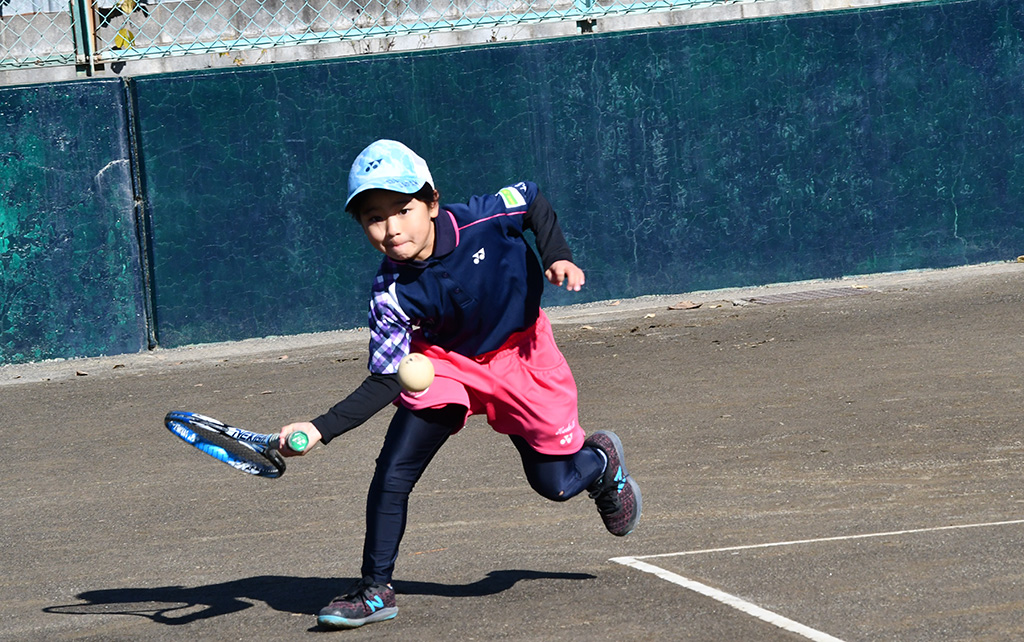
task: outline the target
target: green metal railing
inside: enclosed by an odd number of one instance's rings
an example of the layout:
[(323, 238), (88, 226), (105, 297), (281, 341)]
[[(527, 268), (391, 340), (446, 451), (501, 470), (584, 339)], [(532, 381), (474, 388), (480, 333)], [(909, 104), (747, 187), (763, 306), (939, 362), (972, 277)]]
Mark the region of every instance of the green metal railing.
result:
[(715, 5), (761, 2), (770, 0), (655, 0), (638, 2), (627, 0), (211, 0), (163, 1), (148, 3), (144, 0), (71, 0), (67, 6), (57, 0), (0, 0), (0, 71), (72, 64), (91, 72), (100, 64), (154, 58), (293, 46), (556, 21), (577, 21), (585, 27), (588, 21), (602, 17)]

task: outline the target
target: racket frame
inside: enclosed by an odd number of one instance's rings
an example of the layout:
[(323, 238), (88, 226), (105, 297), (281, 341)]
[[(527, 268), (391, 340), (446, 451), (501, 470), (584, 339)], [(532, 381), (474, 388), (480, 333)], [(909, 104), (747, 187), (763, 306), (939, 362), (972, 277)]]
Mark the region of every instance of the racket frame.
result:
[[(170, 411), (165, 417), (165, 426), (175, 435), (201, 451), (243, 472), (261, 477), (274, 478), (280, 477), (285, 471), (286, 465), (277, 448), (280, 435), (259, 433), (238, 428), (201, 414), (183, 411)], [(221, 444), (205, 435), (209, 433), (219, 434), (241, 447), (252, 451), (266, 460), (266, 465), (244, 459), (240, 455), (231, 452), (231, 444)]]

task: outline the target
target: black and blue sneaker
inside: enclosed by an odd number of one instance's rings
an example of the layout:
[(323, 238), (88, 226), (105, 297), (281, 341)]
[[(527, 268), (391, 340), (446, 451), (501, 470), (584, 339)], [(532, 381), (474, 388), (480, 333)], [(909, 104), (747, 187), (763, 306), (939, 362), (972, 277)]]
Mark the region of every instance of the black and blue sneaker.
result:
[(365, 624), (396, 618), (398, 610), (393, 589), (390, 584), (374, 583), (367, 577), (358, 582), (343, 595), (333, 599), (331, 603), (319, 612), (318, 623), (321, 627), (329, 629), (348, 629), (360, 627)]
[(623, 448), (619, 437), (610, 431), (597, 431), (586, 439), (584, 445), (601, 451), (607, 459), (607, 465), (603, 474), (588, 489), (590, 498), (594, 499), (605, 526), (610, 533), (617, 536), (625, 536), (633, 531), (640, 517), (642, 509), (642, 499), (639, 486), (629, 474), (625, 466)]

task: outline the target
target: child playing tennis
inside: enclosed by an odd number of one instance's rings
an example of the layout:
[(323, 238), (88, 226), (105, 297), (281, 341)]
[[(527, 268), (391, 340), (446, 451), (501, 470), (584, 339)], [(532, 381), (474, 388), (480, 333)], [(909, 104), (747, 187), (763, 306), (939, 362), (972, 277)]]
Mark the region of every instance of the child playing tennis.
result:
[[(474, 196), (465, 204), (439, 206), (439, 195), (426, 163), (403, 143), (380, 139), (359, 153), (350, 170), (346, 210), (358, 221), (371, 245), (385, 255), (373, 283), (369, 317), (370, 337), (369, 375), (353, 393), (313, 421), (290, 424), (281, 430), (282, 454), (297, 455), (285, 446), (292, 431), (305, 430), (312, 444), (326, 443), (364, 422), (390, 403), (398, 406), (387, 432), (368, 493), (361, 581), (320, 611), (317, 622), (326, 629), (351, 628), (395, 617), (398, 611), (391, 580), (407, 517), (409, 494), (437, 451), (474, 414), (482, 414), (495, 431), (508, 435), (520, 455), (529, 485), (542, 497), (563, 502), (587, 489), (610, 533), (623, 537), (633, 530), (641, 514), (641, 490), (625, 468), (622, 444), (615, 434), (601, 430), (586, 438), (578, 422), (576, 385), (568, 365), (555, 344), (550, 324), (540, 305), (545, 279), (576, 292), (584, 285), (584, 273), (574, 262), (551, 206), (533, 183), (521, 182), (487, 196)], [(413, 395), (402, 391), (396, 374), (400, 360), (412, 351), (429, 356), (436, 374), (427, 391)], [(532, 230), (545, 270), (524, 238), (524, 230)]]

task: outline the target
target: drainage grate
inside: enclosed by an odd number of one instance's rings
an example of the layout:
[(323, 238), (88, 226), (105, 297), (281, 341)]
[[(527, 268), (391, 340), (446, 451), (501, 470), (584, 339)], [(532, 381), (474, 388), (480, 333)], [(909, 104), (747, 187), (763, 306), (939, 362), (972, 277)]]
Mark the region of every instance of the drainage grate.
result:
[(864, 288), (850, 287), (843, 287), (841, 288), (835, 288), (777, 294), (753, 297), (742, 299), (747, 302), (758, 304), (771, 304), (795, 302), (840, 297), (862, 294), (870, 291)]

